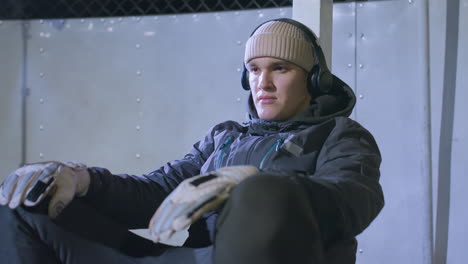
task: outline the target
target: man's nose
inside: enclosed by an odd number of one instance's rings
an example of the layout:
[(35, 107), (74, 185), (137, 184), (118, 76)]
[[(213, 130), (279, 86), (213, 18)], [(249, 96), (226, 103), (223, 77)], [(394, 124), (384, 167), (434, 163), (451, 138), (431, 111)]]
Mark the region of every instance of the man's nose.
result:
[(270, 90), (272, 89), (272, 85), (271, 78), (270, 74), (266, 72), (262, 72), (259, 77), (258, 84), (258, 89), (265, 90)]

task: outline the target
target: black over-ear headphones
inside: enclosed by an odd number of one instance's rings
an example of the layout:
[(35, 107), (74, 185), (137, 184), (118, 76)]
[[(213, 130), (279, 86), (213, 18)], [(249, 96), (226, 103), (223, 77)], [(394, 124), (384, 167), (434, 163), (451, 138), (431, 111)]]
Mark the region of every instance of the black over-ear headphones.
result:
[[(256, 30), (264, 24), (273, 21), (279, 21), (291, 24), (291, 25), (295, 26), (304, 32), (306, 38), (309, 43), (312, 43), (313, 50), (318, 60), (318, 62), (311, 70), (308, 74), (308, 82), (307, 87), (312, 96), (316, 97), (317, 96), (331, 92), (333, 81), (333, 76), (329, 70), (327, 66), (325, 58), (316, 36), (310, 29), (301, 23), (297, 21), (291, 19), (285, 18), (280, 18), (267, 21), (261, 24), (251, 33), (250, 37), (254, 34)], [(250, 90), (249, 81), (248, 71), (244, 65), (241, 81), (242, 87), (246, 90)]]

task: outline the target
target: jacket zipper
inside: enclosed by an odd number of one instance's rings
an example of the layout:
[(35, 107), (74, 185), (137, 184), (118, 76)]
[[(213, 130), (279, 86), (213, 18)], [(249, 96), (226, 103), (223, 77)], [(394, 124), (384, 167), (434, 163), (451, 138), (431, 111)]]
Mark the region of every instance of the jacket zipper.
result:
[(222, 162), (223, 158), (224, 155), (226, 150), (233, 141), (233, 136), (231, 136), (220, 146), (221, 152), (218, 159), (217, 165), (217, 169), (220, 169), (221, 167)]
[(280, 138), (270, 147), (263, 157), (260, 163), (259, 168), (262, 169), (265, 161), (269, 155), (270, 155), (274, 148), (276, 152), (277, 151), (278, 151), (281, 145), (284, 141), (284, 139), (282, 138)]

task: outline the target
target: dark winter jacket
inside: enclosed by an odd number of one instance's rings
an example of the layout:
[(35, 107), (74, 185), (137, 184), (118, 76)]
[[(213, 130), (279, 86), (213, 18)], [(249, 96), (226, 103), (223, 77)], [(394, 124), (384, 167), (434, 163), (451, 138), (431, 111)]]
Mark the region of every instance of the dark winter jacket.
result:
[[(315, 211), (315, 215), (319, 216), (319, 224), (327, 250), (328, 263), (355, 263), (356, 241), (354, 237), (363, 231), (377, 215), (385, 203), (379, 181), (380, 153), (372, 135), (358, 123), (348, 118), (354, 106), (355, 98), (354, 94), (348, 86), (336, 78), (334, 82), (334, 89), (328, 94), (317, 97), (306, 111), (285, 122), (274, 122), (258, 119), (250, 97), (249, 101), (250, 121), (245, 126), (233, 121), (223, 122), (210, 129), (203, 139), (196, 143), (190, 152), (181, 159), (170, 162), (145, 176), (113, 175), (108, 171), (100, 168), (91, 168), (92, 183), (88, 195), (94, 206), (130, 228), (146, 228), (151, 217), (164, 198), (185, 179), (223, 167), (235, 165), (255, 165), (266, 173), (282, 175), (302, 185), (307, 189)], [(202, 247), (210, 244), (210, 237), (207, 231), (211, 231), (217, 214), (213, 214), (204, 221), (200, 221), (190, 229), (190, 237), (186, 244), (193, 247)]]

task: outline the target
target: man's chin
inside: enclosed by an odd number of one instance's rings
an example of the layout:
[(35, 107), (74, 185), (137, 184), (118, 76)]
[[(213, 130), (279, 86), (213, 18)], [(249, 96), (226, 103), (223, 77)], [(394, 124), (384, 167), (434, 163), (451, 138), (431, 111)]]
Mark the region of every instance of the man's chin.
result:
[(280, 121), (280, 119), (278, 115), (279, 114), (273, 113), (259, 113), (259, 118), (263, 120), (270, 121)]

